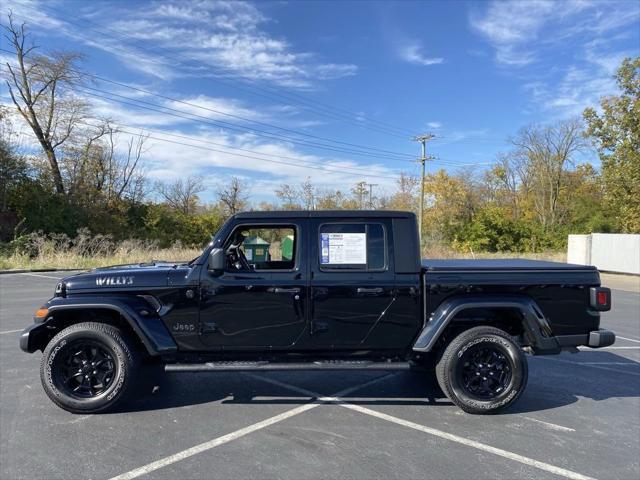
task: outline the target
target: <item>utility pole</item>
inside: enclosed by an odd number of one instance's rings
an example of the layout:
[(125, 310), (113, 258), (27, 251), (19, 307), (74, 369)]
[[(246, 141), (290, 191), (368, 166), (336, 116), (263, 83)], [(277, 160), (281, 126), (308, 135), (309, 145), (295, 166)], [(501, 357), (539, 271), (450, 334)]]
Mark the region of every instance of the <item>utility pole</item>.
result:
[[(435, 137), (432, 133), (419, 136), (415, 137), (414, 140), (421, 143), (421, 156), (419, 160), (421, 164), (421, 193), (420, 200), (419, 221), (418, 219), (419, 227), (419, 232), (420, 242), (422, 242), (422, 236), (424, 207), (424, 195), (425, 167), (426, 161), (434, 158), (434, 157), (426, 155), (426, 143)], [(422, 243), (421, 244), (422, 249)]]
[(372, 184), (368, 183), (366, 184), (369, 188), (369, 208), (372, 209), (373, 209), (373, 196), (372, 191), (373, 187), (378, 186), (378, 184)]

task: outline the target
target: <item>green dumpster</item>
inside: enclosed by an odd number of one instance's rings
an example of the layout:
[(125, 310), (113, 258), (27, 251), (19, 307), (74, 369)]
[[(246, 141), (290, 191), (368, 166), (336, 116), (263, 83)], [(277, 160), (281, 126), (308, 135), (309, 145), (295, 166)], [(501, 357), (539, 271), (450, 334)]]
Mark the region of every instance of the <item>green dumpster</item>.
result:
[(269, 251), (270, 243), (258, 236), (246, 237), (242, 245), (246, 257), (249, 262), (266, 262), (270, 261), (270, 256)]
[(285, 260), (293, 260), (293, 251), (294, 239), (293, 235), (286, 235), (282, 241), (281, 245), (282, 259)]

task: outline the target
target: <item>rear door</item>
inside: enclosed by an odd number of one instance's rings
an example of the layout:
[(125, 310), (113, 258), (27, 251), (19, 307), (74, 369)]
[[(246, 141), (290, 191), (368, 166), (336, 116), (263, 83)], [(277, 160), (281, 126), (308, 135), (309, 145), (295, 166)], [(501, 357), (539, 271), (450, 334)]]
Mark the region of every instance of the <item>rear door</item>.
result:
[(390, 253), (390, 247), (393, 243), (390, 219), (368, 219), (333, 222), (320, 218), (311, 218), (310, 223), (310, 264), (311, 342), (314, 347), (339, 348), (359, 348), (366, 345), (394, 301), (394, 280), (393, 257)]

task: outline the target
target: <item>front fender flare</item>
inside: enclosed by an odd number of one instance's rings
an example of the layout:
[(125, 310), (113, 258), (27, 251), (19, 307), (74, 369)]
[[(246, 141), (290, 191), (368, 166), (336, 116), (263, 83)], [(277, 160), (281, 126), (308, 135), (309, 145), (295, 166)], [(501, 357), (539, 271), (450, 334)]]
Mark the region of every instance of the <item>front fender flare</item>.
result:
[(176, 352), (177, 346), (165, 325), (157, 314), (141, 315), (140, 310), (150, 310), (149, 305), (143, 300), (139, 298), (123, 297), (125, 298), (111, 297), (107, 299), (103, 297), (85, 297), (81, 298), (67, 297), (54, 297), (45, 306), (49, 311), (47, 319), (44, 323), (30, 326), (23, 332), (20, 343), (23, 350), (32, 352), (38, 349), (33, 339), (45, 329), (55, 326), (57, 314), (75, 310), (108, 310), (116, 312), (124, 319), (142, 343), (149, 354), (154, 356)]
[(413, 346), (413, 352), (430, 352), (446, 328), (459, 312), (469, 309), (513, 309), (520, 312), (525, 333), (532, 345), (534, 352), (550, 354), (560, 352), (561, 348), (557, 338), (553, 336), (548, 322), (541, 310), (532, 298), (524, 295), (515, 295), (511, 296), (460, 296), (447, 299), (435, 310), (419, 335)]

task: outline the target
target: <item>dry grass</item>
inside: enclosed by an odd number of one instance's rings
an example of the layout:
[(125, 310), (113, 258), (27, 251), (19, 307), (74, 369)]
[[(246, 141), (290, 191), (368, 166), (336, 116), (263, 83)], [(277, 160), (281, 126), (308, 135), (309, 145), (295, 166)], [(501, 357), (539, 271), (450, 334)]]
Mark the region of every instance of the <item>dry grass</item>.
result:
[(49, 255), (40, 255), (32, 259), (29, 255), (15, 253), (8, 256), (0, 256), (0, 270), (23, 269), (47, 269), (51, 268), (70, 269), (87, 269), (104, 266), (148, 262), (153, 260), (186, 261), (193, 259), (201, 253), (201, 249), (173, 248), (162, 249), (157, 248), (153, 249), (120, 249), (111, 255), (96, 256), (90, 257), (79, 255), (72, 252), (60, 252)]
[(199, 255), (202, 250), (184, 247), (178, 243), (169, 248), (159, 248), (155, 242), (139, 240), (128, 240), (120, 242), (115, 242), (108, 236), (97, 235), (93, 236), (85, 232), (80, 232), (76, 238), (71, 239), (65, 235), (42, 235), (34, 234), (21, 238), (13, 253), (0, 254), (0, 270), (23, 269), (46, 269), (50, 268), (73, 269), (86, 269), (103, 266), (147, 262), (154, 260), (179, 261), (187, 261)]
[(456, 259), (486, 259), (515, 258), (561, 262), (566, 262), (566, 252), (549, 251), (532, 253), (528, 252), (462, 252), (455, 250), (441, 247), (437, 249), (431, 248), (425, 248), (423, 258)]
[(471, 250), (461, 251), (453, 248), (437, 240), (426, 240), (423, 246), (422, 253), (422, 258), (441, 259), (487, 259), (510, 258), (519, 258), (560, 262), (566, 262), (566, 251), (549, 251), (532, 253), (528, 252), (476, 252)]
[[(159, 248), (155, 242), (140, 240), (113, 241), (110, 236), (92, 235), (85, 231), (80, 231), (76, 238), (71, 239), (65, 235), (51, 235), (31, 234), (22, 238), (11, 253), (0, 254), (0, 270), (23, 269), (46, 269), (50, 268), (73, 269), (86, 269), (103, 266), (148, 262), (152, 260), (186, 261), (196, 257), (202, 252), (200, 248), (187, 248), (177, 243), (169, 248)], [(565, 252), (517, 253), (460, 252), (438, 243), (432, 243), (425, 246), (422, 257), (429, 258), (522, 258), (566, 262)]]

